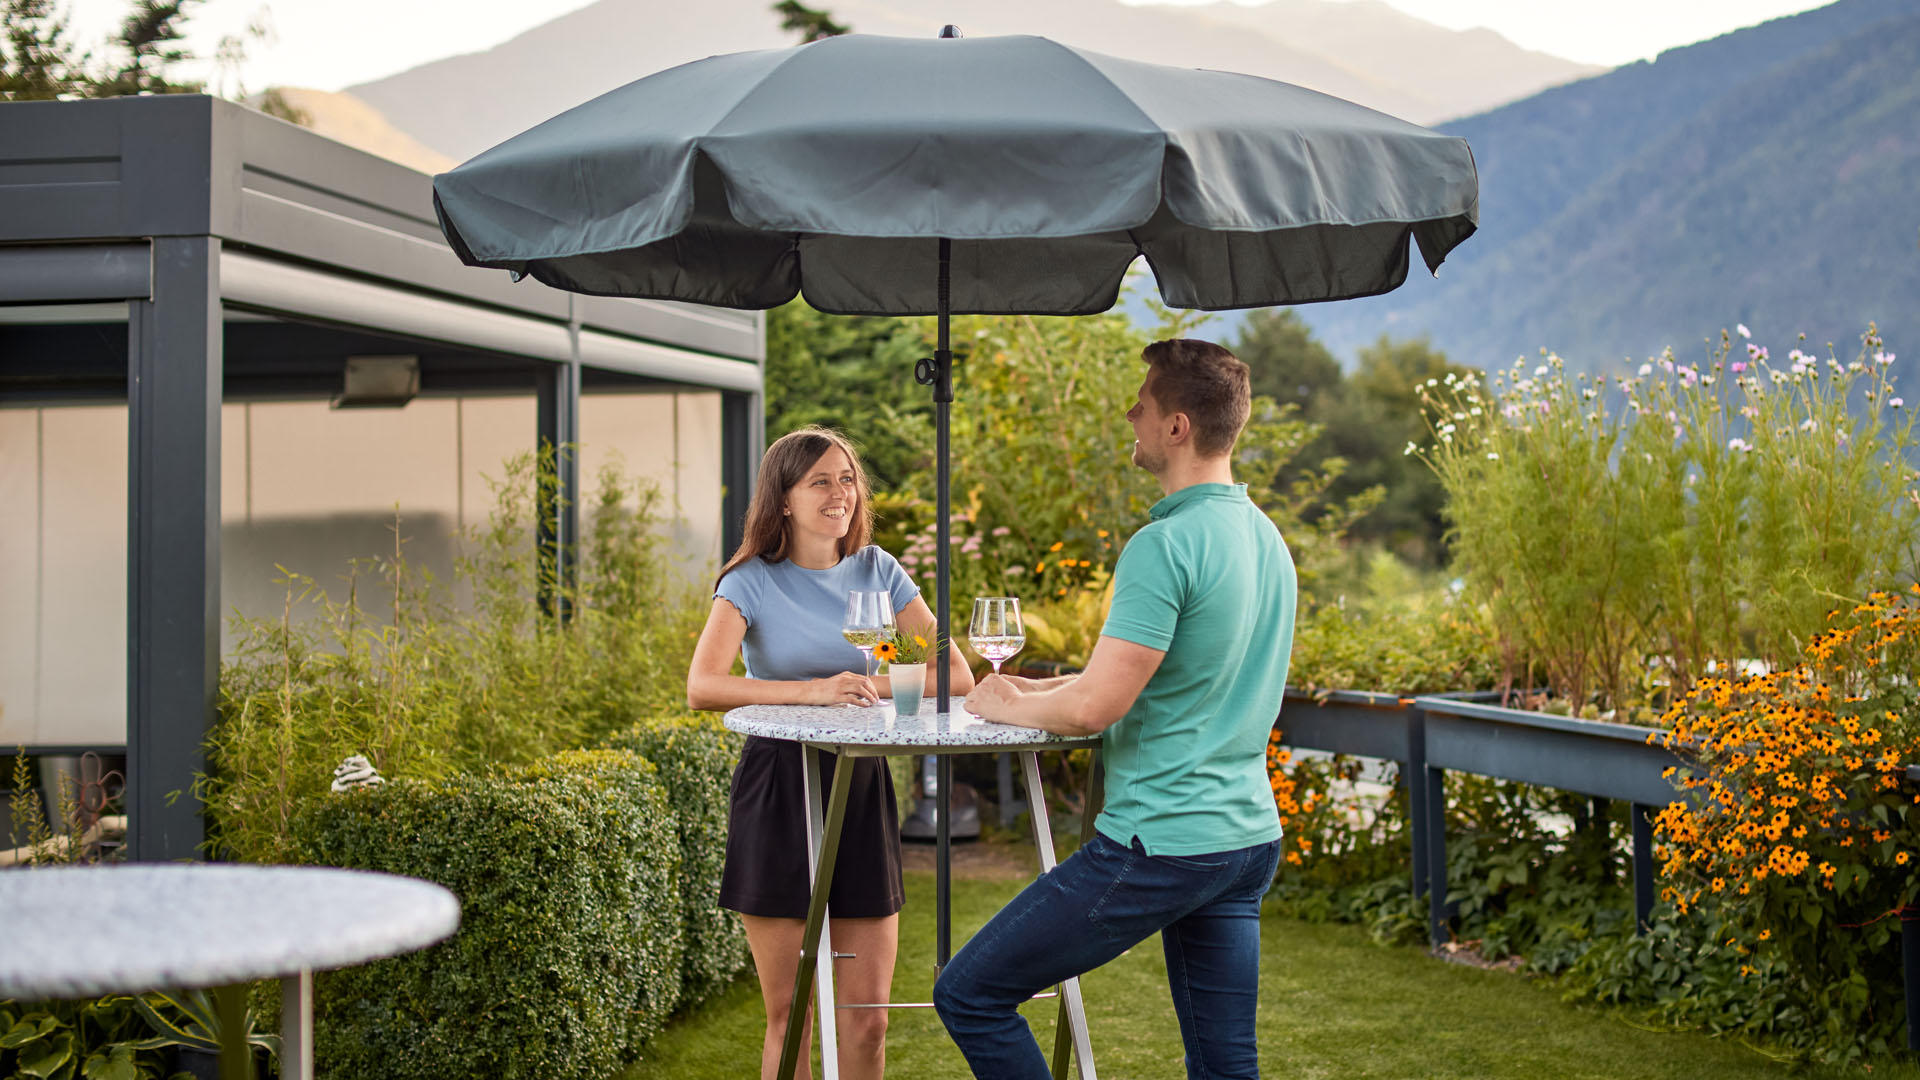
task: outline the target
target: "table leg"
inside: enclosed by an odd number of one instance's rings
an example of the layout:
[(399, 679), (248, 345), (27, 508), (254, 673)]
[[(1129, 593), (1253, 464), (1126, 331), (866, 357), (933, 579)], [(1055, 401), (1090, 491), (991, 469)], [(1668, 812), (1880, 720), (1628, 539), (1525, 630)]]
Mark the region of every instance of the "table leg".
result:
[(313, 1033), (312, 1010), (313, 980), (311, 971), (302, 970), (296, 975), (282, 978), (282, 1043), (280, 1057), (280, 1080), (313, 1080)]
[[(1063, 981), (1060, 987), (1061, 1002), (1060, 1015), (1056, 1027), (1056, 1042), (1053, 1070), (1054, 1080), (1065, 1080), (1067, 1065), (1065, 1051), (1070, 1040), (1081, 1080), (1097, 1080), (1078, 976)], [(1042, 874), (1051, 871), (1056, 865), (1050, 822), (1040, 778), (1037, 751), (1021, 751), (1020, 756)], [(1088, 814), (1093, 812), (1089, 798)]]
[(221, 1080), (253, 1080), (251, 1049), (247, 1041), (246, 1012), (246, 984), (216, 987), (212, 991), (215, 1015), (219, 1028), (219, 1071)]
[[(803, 773), (808, 813), (812, 887), (804, 929), (800, 958), (777, 1077), (781, 1080), (792, 1080), (796, 1072), (810, 989), (809, 982), (819, 975), (819, 1024), (823, 1080), (837, 1080), (837, 1046), (832, 981), (831, 945), (827, 922), (827, 909), (849, 793), (853, 760), (839, 756), (823, 820), (818, 787), (819, 749), (803, 743)], [(829, 957), (826, 964), (818, 963), (823, 952)]]

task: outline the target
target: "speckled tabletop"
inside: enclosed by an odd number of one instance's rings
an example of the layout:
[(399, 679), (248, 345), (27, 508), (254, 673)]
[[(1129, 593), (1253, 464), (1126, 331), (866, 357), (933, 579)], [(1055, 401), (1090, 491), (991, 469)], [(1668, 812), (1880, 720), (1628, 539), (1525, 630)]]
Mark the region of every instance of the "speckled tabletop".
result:
[(824, 745), (855, 747), (897, 747), (917, 753), (948, 749), (956, 751), (1002, 751), (1024, 749), (1055, 749), (1099, 743), (1098, 737), (1071, 737), (986, 721), (966, 711), (956, 698), (951, 713), (938, 713), (933, 698), (922, 700), (920, 712), (913, 717), (896, 717), (891, 702), (871, 707), (833, 706), (760, 705), (737, 708), (725, 714), (725, 727), (741, 734)]
[(460, 924), (460, 902), (443, 886), (407, 877), (331, 868), (206, 864), (142, 864), (105, 867), (67, 867), (0, 871), (0, 925), (8, 939), (0, 954), (0, 998), (74, 998), (153, 989), (213, 987), (345, 966), (416, 950), (448, 938)]

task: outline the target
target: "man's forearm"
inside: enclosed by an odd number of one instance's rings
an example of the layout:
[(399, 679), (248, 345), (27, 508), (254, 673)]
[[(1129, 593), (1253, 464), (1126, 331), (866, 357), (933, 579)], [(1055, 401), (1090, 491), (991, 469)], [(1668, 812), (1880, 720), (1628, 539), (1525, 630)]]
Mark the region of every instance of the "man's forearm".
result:
[(1106, 725), (1090, 725), (1086, 716), (1088, 709), (1087, 688), (1079, 684), (1076, 677), (1066, 676), (1041, 682), (1042, 689), (1032, 689), (991, 706), (985, 718), (999, 722), (1046, 731), (1053, 734), (1077, 737), (1099, 734)]

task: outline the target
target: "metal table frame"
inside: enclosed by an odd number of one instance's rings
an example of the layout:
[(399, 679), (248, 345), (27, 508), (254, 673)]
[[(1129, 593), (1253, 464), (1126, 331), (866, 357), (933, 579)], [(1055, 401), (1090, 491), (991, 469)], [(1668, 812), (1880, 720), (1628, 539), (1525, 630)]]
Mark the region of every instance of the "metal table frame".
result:
[[(811, 890), (800, 957), (777, 1078), (791, 1080), (797, 1069), (810, 979), (817, 982), (823, 1080), (838, 1079), (836, 1011), (841, 1008), (875, 1007), (835, 1003), (831, 964), (819, 964), (820, 956), (832, 956), (828, 903), (844, 821), (852, 768), (837, 768), (823, 806), (818, 780), (822, 752), (835, 754), (845, 765), (858, 758), (922, 754), (946, 755), (987, 752), (1013, 752), (1020, 760), (1042, 875), (1057, 865), (1037, 757), (1042, 750), (1098, 749), (1099, 738), (1066, 740), (1048, 736), (1024, 745), (954, 745), (845, 743), (826, 739), (801, 739), (807, 808)], [(1097, 1080), (1078, 977), (1062, 982), (1052, 1068), (1055, 1080), (1065, 1079), (1069, 1048), (1082, 1080)], [(1090, 828), (1100, 801), (1099, 768), (1094, 768), (1082, 833)], [(938, 889), (947, 889), (944, 872)], [(903, 1003), (887, 1007), (918, 1007)]]

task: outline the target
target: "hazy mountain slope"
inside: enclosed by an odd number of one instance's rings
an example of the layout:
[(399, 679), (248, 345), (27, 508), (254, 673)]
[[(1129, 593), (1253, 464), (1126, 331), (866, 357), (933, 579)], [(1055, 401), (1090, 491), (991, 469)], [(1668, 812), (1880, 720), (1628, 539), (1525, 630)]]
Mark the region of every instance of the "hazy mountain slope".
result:
[(1668, 344), (1687, 349), (1737, 320), (1786, 340), (1803, 329), (1814, 340), (1850, 343), (1870, 317), (1895, 336), (1920, 333), (1920, 253), (1914, 248), (1920, 213), (1913, 177), (1920, 165), (1920, 86), (1912, 58), (1920, 53), (1920, 13), (1909, 0), (1845, 0), (1828, 8), (1741, 31), (1448, 126), (1473, 144), (1482, 171), (1482, 231), (1455, 252), (1435, 280), (1416, 274), (1400, 292), (1371, 300), (1301, 309), (1318, 334), (1343, 356), (1385, 331), (1401, 337), (1427, 332), (1456, 361), (1497, 365), (1546, 345), (1587, 364), (1648, 353)]
[(454, 159), (427, 147), (395, 128), (378, 111), (350, 94), (332, 93), (305, 88), (283, 87), (279, 91), (287, 102), (307, 115), (309, 128), (320, 134), (423, 172), (436, 173), (452, 167)]
[(1379, 0), (1355, 0), (1333, 3), (1322, 0), (1275, 0), (1257, 7), (1225, 2), (1176, 9), (1200, 17), (1249, 28), (1325, 56), (1338, 57), (1344, 65), (1421, 97), (1432, 106), (1428, 119), (1449, 119), (1477, 113), (1551, 87), (1605, 72), (1605, 67), (1582, 64), (1523, 48), (1485, 27), (1456, 32), (1403, 13)]
[[(1295, 82), (1420, 122), (1437, 121), (1577, 75), (1583, 70), (1565, 61), (1541, 60), (1483, 32), (1457, 33), (1409, 18), (1373, 0), (1352, 4), (1329, 0), (1277, 0), (1276, 6), (1298, 13), (1324, 46), (1296, 43), (1284, 17), (1262, 26), (1192, 13), (1194, 9), (1128, 6), (1109, 0), (946, 0), (935, 15), (917, 0), (839, 0), (829, 10), (861, 32), (933, 36), (942, 22), (955, 22), (971, 35), (1032, 32), (1099, 51), (1172, 64), (1240, 71)], [(465, 158), (560, 111), (647, 74), (713, 54), (791, 44), (763, 0), (711, 0), (695, 5), (658, 0), (601, 0), (481, 53), (452, 57), (348, 89), (413, 137), (456, 158)], [(1506, 70), (1496, 78), (1467, 80), (1460, 71), (1463, 56), (1479, 66)], [(1378, 22), (1380, 46), (1371, 46), (1368, 27)]]

